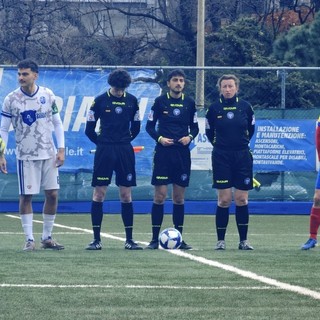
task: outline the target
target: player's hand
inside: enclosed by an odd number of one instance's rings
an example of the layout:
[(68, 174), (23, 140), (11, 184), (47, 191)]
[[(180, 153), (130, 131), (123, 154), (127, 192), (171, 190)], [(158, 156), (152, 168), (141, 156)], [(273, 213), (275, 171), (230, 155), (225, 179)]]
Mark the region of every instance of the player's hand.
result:
[(59, 148), (56, 156), (56, 167), (60, 167), (64, 164), (65, 158), (65, 149), (63, 148)]
[(9, 173), (7, 171), (6, 160), (4, 156), (5, 155), (0, 155), (0, 171), (5, 174)]
[(178, 140), (178, 142), (184, 145), (188, 145), (191, 141), (191, 137), (189, 136), (186, 136), (182, 137), (182, 138)]
[(170, 146), (174, 144), (174, 139), (164, 138), (166, 137), (161, 137), (160, 141), (158, 142), (160, 143), (164, 146)]

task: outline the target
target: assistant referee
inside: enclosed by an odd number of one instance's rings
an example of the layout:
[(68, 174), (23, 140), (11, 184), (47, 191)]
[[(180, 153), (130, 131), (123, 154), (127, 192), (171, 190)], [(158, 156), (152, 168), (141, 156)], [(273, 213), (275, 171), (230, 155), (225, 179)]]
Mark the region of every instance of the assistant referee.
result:
[(240, 241), (238, 246), (239, 250), (254, 250), (247, 240), (248, 225), (249, 221), (248, 198), (248, 191), (253, 188), (253, 159), (249, 147), (249, 143), (254, 133), (255, 127), (255, 119), (253, 110), (250, 104), (238, 97), (239, 84), (240, 80), (233, 74), (220, 77), (218, 81), (217, 86), (220, 92), (220, 98), (210, 106), (206, 114), (206, 134), (213, 147), (212, 155), (213, 187), (218, 190), (218, 203), (216, 211), (216, 228), (218, 240), (215, 250), (225, 250), (226, 246), (225, 241), (225, 236), (229, 219), (229, 208), (231, 204), (233, 195), (236, 206), (235, 215)]

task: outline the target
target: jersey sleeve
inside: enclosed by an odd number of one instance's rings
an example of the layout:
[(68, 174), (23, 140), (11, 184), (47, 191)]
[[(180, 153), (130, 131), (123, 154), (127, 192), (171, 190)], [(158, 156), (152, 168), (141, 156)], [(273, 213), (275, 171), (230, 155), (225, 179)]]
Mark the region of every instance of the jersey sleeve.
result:
[(57, 144), (57, 148), (65, 148), (65, 143), (64, 130), (62, 122), (59, 113), (55, 113), (54, 115), (53, 113), (53, 124), (56, 138)]
[(190, 132), (189, 136), (190, 136), (192, 140), (197, 136), (199, 132), (199, 128), (197, 115), (197, 111), (195, 106), (194, 104), (193, 111), (191, 114), (190, 125)]
[(251, 139), (254, 133), (255, 129), (255, 117), (253, 109), (251, 105), (249, 103), (248, 114), (248, 126), (249, 140)]
[(7, 96), (4, 101), (3, 106), (1, 112), (1, 117), (0, 134), (6, 146), (8, 143), (9, 130), (11, 123), (11, 118), (12, 118), (9, 106), (9, 99)]
[(87, 119), (86, 123), (85, 132), (86, 136), (95, 144), (97, 144), (97, 140), (98, 136), (95, 130), (97, 121), (99, 118), (98, 114), (96, 111), (96, 100), (94, 100), (87, 114)]
[(57, 105), (55, 96), (52, 91), (48, 89), (50, 95), (52, 100), (52, 106), (51, 104), (52, 114), (52, 121), (54, 128), (55, 135), (57, 143), (57, 147), (60, 148), (65, 148), (65, 141), (64, 130), (62, 122)]
[(156, 124), (158, 120), (159, 116), (159, 100), (160, 99), (156, 98), (154, 103), (152, 107), (148, 116), (148, 118), (146, 126), (146, 131), (157, 143), (160, 137), (160, 136), (156, 129)]
[(135, 137), (139, 134), (141, 126), (140, 112), (139, 107), (138, 101), (135, 96), (134, 98), (135, 102), (135, 111), (133, 117), (130, 124), (131, 140), (131, 141), (135, 139)]
[(206, 113), (205, 120), (205, 132), (209, 142), (213, 145), (215, 136), (215, 131), (213, 117), (212, 107), (209, 107), (209, 108)]

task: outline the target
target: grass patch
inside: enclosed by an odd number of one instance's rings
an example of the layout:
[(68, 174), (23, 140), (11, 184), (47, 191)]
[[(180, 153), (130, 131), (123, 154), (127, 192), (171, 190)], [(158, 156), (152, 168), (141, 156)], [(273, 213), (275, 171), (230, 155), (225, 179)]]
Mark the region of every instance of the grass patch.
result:
[[(92, 239), (89, 215), (83, 214), (58, 215), (54, 235), (57, 240), (65, 245), (66, 249), (59, 252), (38, 249), (34, 252), (22, 252), (24, 238), (20, 221), (1, 213), (0, 218), (0, 235), (1, 239), (0, 256), (0, 319), (61, 319), (160, 320), (168, 318), (188, 320), (239, 319), (313, 319), (320, 309), (318, 298), (303, 293), (303, 289), (320, 294), (320, 279), (315, 271), (320, 252), (318, 248), (308, 251), (301, 251), (300, 246), (307, 240), (309, 216), (252, 216), (250, 221), (249, 240), (256, 250), (245, 252), (238, 250), (238, 237), (233, 215), (231, 216), (226, 240), (227, 251), (213, 251), (216, 242), (214, 216), (189, 215), (185, 217), (184, 239), (195, 248), (184, 257), (161, 250), (152, 251), (148, 250), (132, 252), (124, 250), (124, 232), (120, 215), (105, 215), (103, 223), (103, 232), (111, 235), (115, 238), (103, 238), (103, 250), (95, 252), (83, 250)], [(150, 215), (135, 215), (134, 239), (144, 245), (150, 241), (151, 235)], [(277, 287), (246, 276), (246, 272), (301, 288), (302, 292), (294, 292), (285, 287)], [(34, 223), (36, 240), (40, 240), (42, 227), (41, 223)], [(171, 226), (171, 215), (166, 215), (163, 228)], [(244, 273), (240, 274), (230, 271), (227, 267), (236, 268)], [(202, 262), (207, 261), (219, 264), (214, 266)], [(34, 219), (42, 221), (41, 215), (35, 215)]]

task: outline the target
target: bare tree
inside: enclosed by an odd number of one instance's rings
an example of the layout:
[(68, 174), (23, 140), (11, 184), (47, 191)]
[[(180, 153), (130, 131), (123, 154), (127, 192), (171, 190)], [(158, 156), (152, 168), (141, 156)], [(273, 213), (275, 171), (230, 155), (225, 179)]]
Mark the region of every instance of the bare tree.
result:
[(265, 0), (261, 1), (253, 0), (243, 0), (243, 6), (249, 10), (258, 18), (258, 22), (260, 22), (262, 29), (267, 28), (272, 30), (273, 35), (275, 39), (281, 32), (286, 31), (291, 27), (298, 25), (301, 25), (312, 20), (319, 9), (316, 4), (319, 6), (319, 0), (311, 0), (310, 3), (302, 2), (300, 0), (296, 0), (290, 1), (290, 6), (280, 6), (280, 0)]
[[(179, 0), (170, 2), (163, 0), (159, 0), (155, 1), (155, 6), (151, 7), (137, 7), (118, 5), (111, 1), (105, 0), (98, 0), (99, 6), (93, 3), (90, 5), (90, 12), (86, 9), (86, 14), (94, 14), (96, 17), (95, 23), (99, 24), (100, 34), (113, 43), (127, 35), (125, 33), (119, 34), (119, 27), (116, 34), (112, 28), (117, 22), (119, 15), (126, 16), (130, 22), (130, 27), (136, 31), (131, 38), (135, 38), (138, 46), (135, 52), (139, 52), (140, 56), (145, 57), (147, 51), (161, 52), (163, 56), (167, 56), (169, 60), (181, 61), (182, 57), (184, 63), (188, 64), (188, 62), (194, 64), (196, 55), (196, 2), (192, 0)], [(110, 27), (107, 33), (104, 29), (106, 22)], [(157, 34), (159, 29), (163, 30), (162, 37)], [(134, 61), (142, 62), (137, 55)], [(101, 19), (102, 14), (105, 20)], [(154, 56), (155, 60), (158, 57)]]
[(42, 64), (71, 64), (75, 61), (84, 61), (84, 56), (80, 54), (82, 45), (86, 36), (85, 29), (79, 25), (79, 21), (73, 17), (69, 10), (68, 3), (60, 0), (52, 1), (45, 1), (29, 0), (19, 1), (15, 0), (7, 1), (3, 0), (0, 9), (0, 57), (3, 63), (13, 63), (21, 59), (28, 57), (32, 57)]

